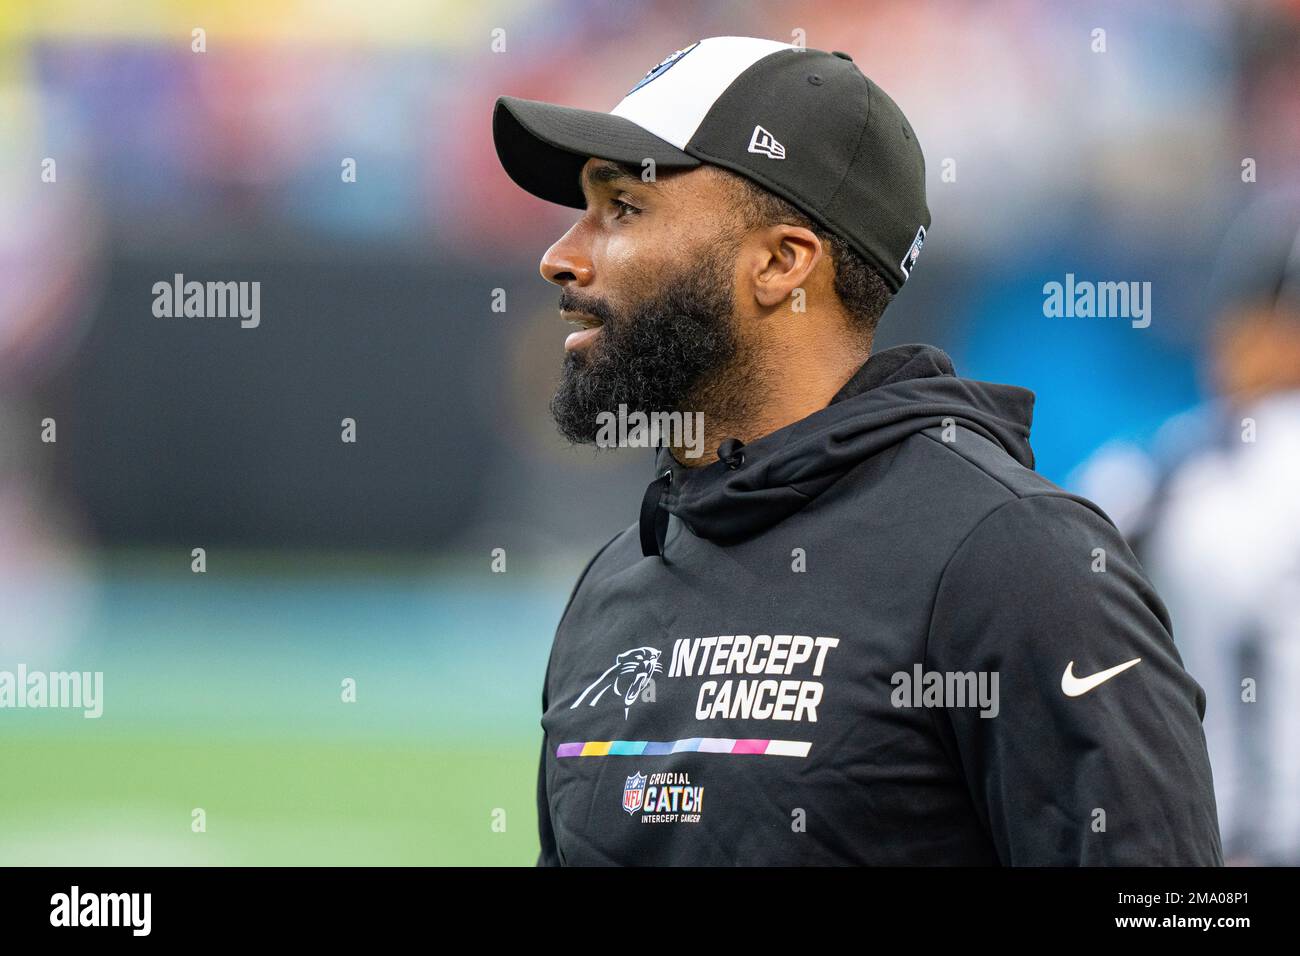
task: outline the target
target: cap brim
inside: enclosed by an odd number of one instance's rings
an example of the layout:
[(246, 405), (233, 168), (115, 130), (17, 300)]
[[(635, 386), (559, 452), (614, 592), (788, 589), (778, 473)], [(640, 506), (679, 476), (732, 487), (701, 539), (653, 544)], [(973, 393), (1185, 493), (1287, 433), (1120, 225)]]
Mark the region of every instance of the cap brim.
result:
[(700, 161), (621, 116), (505, 96), (498, 98), (493, 114), (493, 135), (498, 156), (509, 177), (523, 189), (545, 200), (581, 210), (586, 204), (579, 178), (584, 162), (593, 157), (641, 167), (646, 159), (654, 160), (656, 168), (686, 168), (700, 165)]

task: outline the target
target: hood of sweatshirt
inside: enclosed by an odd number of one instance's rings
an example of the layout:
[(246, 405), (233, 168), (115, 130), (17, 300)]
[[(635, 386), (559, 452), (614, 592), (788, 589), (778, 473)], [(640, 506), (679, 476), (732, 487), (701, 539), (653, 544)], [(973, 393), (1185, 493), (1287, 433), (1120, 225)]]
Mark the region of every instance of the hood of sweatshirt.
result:
[(1028, 441), (1035, 395), (1025, 388), (958, 378), (948, 354), (932, 346), (911, 343), (874, 353), (824, 409), (744, 446), (732, 438), (720, 445), (719, 460), (703, 468), (686, 468), (664, 447), (656, 457), (657, 478), (652, 482), (642, 503), (640, 527), (644, 554), (662, 554), (668, 511), (682, 519), (695, 535), (723, 544), (747, 539), (800, 510), (862, 461), (922, 430), (953, 421), (996, 443), (1020, 464), (1031, 469), (1035, 461)]

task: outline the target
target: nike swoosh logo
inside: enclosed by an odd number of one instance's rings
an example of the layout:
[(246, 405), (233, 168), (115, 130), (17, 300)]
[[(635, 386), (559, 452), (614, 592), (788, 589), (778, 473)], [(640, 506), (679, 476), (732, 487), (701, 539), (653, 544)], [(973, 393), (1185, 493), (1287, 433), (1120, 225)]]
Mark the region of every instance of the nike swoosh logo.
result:
[(1067, 697), (1078, 697), (1090, 691), (1118, 674), (1139, 663), (1141, 659), (1137, 658), (1086, 677), (1076, 677), (1073, 673), (1073, 661), (1069, 662), (1063, 674), (1061, 681), (1061, 689)]

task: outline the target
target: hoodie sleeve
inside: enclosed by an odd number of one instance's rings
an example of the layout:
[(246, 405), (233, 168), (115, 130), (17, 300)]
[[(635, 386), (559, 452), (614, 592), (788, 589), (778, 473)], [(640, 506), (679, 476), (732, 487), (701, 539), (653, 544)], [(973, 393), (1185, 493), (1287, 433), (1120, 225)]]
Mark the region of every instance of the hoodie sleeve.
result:
[(1082, 501), (1062, 494), (1016, 498), (987, 515), (956, 550), (941, 578), (928, 637), (925, 669), (942, 672), (983, 672), (997, 679), (996, 716), (981, 716), (981, 707), (948, 707), (935, 713), (941, 735), (951, 748), (1003, 865), (1223, 865), (1209, 761), (1202, 727), (1205, 693), (1184, 669), (1173, 641), (1168, 614), (1127, 545), (1109, 521)]

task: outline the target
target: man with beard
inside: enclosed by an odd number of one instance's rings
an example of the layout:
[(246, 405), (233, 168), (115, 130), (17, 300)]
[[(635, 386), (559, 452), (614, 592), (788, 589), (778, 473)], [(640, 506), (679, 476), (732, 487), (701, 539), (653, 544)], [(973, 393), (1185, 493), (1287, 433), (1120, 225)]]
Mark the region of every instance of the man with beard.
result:
[(1096, 507), (1037, 476), (1028, 439), (1033, 396), (1024, 389), (958, 378), (944, 352), (921, 344), (870, 352), (881, 311), (911, 274), (929, 226), (922, 153), (907, 118), (846, 56), (749, 38), (717, 37), (694, 43), (655, 66), (608, 115), (503, 96), (493, 114), (497, 153), (514, 182), (540, 197), (585, 211), (542, 258), (542, 275), (561, 288), (560, 312), (573, 323), (553, 414), (571, 441), (592, 441), (602, 416), (617, 411), (703, 413), (707, 453), (693, 460), (672, 444), (660, 449), (637, 523), (608, 541), (579, 577), (556, 634), (544, 686), (538, 798), (542, 864), (1220, 864), (1222, 860), (1203, 730), (1204, 694), (1181, 666), (1165, 609), (1116, 529)]

